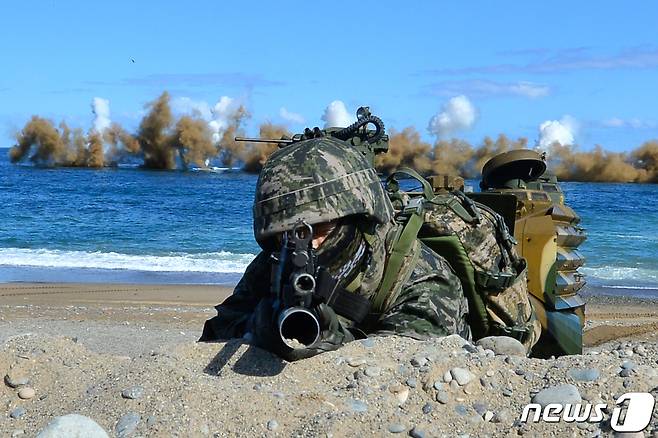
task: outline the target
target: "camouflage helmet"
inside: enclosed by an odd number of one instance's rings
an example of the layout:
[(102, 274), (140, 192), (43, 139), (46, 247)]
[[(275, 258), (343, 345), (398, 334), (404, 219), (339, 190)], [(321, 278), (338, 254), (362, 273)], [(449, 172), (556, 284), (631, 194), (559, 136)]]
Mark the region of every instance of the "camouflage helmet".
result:
[(270, 237), (293, 228), (295, 223), (301, 219), (312, 225), (354, 215), (363, 215), (374, 222), (383, 223), (390, 221), (392, 217), (392, 207), (384, 192), (375, 170), (363, 155), (353, 147), (332, 137), (322, 137), (301, 141), (278, 150), (265, 163), (258, 180), (253, 209), (255, 238), (262, 247)]

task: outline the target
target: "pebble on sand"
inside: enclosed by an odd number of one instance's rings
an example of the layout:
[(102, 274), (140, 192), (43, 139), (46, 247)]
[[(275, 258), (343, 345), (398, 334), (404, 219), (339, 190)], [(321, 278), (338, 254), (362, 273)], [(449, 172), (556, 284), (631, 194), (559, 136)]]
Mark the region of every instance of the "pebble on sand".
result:
[(121, 394), (123, 398), (130, 399), (138, 399), (142, 397), (144, 393), (144, 388), (138, 385), (137, 385), (130, 387), (123, 390)]
[(399, 405), (404, 404), (407, 400), (410, 392), (408, 387), (400, 384), (395, 384), (390, 386), (389, 390), (395, 397)]
[(17, 388), (29, 384), (30, 380), (28, 376), (24, 374), (17, 372), (13, 372), (11, 371), (5, 375), (4, 380), (7, 386), (13, 388)]
[(397, 434), (397, 433), (401, 433), (405, 431), (406, 429), (404, 425), (397, 423), (393, 423), (395, 424), (390, 424), (388, 427), (389, 432)]
[(361, 358), (350, 358), (348, 361), (348, 365), (352, 367), (358, 367), (363, 365), (366, 364), (366, 360)]
[(436, 395), (436, 401), (437, 401), (442, 404), (446, 404), (448, 403), (450, 399), (449, 394), (445, 391), (438, 391)]
[(568, 371), (568, 376), (577, 381), (594, 381), (598, 379), (600, 375), (600, 371), (596, 368), (574, 368)]
[(467, 384), (475, 377), (469, 370), (459, 367), (455, 367), (450, 370), (451, 375), (453, 379), (457, 381), (457, 382), (461, 387)]
[(417, 428), (419, 427), (413, 427), (411, 431), (409, 432), (409, 436), (413, 438), (425, 438), (426, 434), (424, 430)]
[(523, 344), (514, 338), (506, 336), (489, 336), (481, 339), (477, 341), (476, 345), (480, 346), (486, 349), (492, 350), (497, 355), (521, 356), (526, 357), (526, 350)]
[(19, 389), (18, 394), (19, 398), (26, 400), (32, 399), (36, 394), (35, 390), (33, 388), (29, 387), (23, 387)]
[(369, 377), (376, 377), (380, 375), (381, 373), (381, 368), (372, 366), (373, 367), (367, 367), (364, 372), (365, 375)]
[(269, 431), (274, 431), (278, 429), (279, 425), (278, 422), (274, 419), (272, 419), (268, 421), (266, 426)]
[(72, 438), (110, 438), (103, 428), (90, 418), (79, 414), (69, 414), (63, 416), (57, 417), (48, 423), (46, 427), (37, 434), (37, 438), (59, 438), (63, 437)]
[(562, 385), (557, 385), (546, 388), (540, 391), (532, 398), (532, 402), (539, 404), (544, 407), (551, 403), (566, 404), (575, 404), (581, 402), (581, 396), (577, 387), (571, 384), (560, 384)]
[(9, 414), (11, 418), (16, 419), (20, 418), (21, 417), (26, 414), (27, 411), (22, 407), (16, 407)]
[(349, 399), (348, 405), (352, 411), (359, 413), (362, 413), (367, 412), (368, 408), (367, 404), (360, 400), (355, 399), (351, 399), (350, 401)]
[(118, 421), (115, 427), (115, 432), (119, 438), (127, 437), (135, 431), (140, 422), (141, 418), (139, 414), (135, 412), (128, 412), (121, 417)]

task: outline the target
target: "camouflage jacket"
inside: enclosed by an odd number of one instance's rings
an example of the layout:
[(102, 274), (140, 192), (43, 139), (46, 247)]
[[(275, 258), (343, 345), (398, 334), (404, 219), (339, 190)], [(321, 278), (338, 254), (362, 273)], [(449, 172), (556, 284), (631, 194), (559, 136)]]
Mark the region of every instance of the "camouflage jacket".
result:
[[(410, 275), (397, 294), (372, 324), (350, 327), (366, 334), (394, 334), (421, 339), (457, 334), (467, 339), (471, 338), (470, 329), (467, 324), (468, 304), (462, 290), (460, 281), (445, 260), (421, 243), (418, 255)], [(201, 340), (208, 341), (241, 337), (246, 334), (252, 314), (260, 301), (270, 297), (270, 252), (261, 252), (250, 264), (230, 297), (216, 307), (218, 315), (206, 322)]]

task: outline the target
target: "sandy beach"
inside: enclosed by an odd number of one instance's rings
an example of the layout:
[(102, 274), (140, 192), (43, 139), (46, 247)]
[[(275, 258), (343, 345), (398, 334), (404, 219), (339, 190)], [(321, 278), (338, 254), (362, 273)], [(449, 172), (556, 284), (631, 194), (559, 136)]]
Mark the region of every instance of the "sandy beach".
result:
[[(145, 352), (152, 344), (196, 339), (200, 333), (204, 321), (215, 314), (214, 306), (232, 293), (232, 287), (208, 285), (147, 285), (52, 283), (0, 283), (0, 341), (27, 332), (41, 334), (77, 337), (80, 342), (97, 351), (125, 349), (136, 354), (141, 347)], [(658, 337), (658, 301), (650, 298), (596, 294), (585, 293), (587, 304), (587, 319), (585, 337), (586, 347), (594, 346), (617, 339), (638, 339), (655, 341)], [(102, 341), (109, 337), (125, 340), (115, 343)], [(135, 336), (123, 337), (134, 331)]]
[[(230, 294), (232, 288), (213, 286), (93, 284), (0, 283), (0, 374), (26, 374), (37, 396), (22, 400), (17, 389), (5, 384), (0, 390), (0, 436), (32, 436), (56, 416), (77, 412), (94, 419), (112, 436), (228, 436), (234, 433), (325, 436), (345, 436), (354, 431), (386, 433), (391, 423), (402, 423), (409, 434), (413, 427), (430, 431), (429, 437), (456, 430), (506, 436), (516, 430), (536, 432), (537, 425), (520, 425), (513, 423), (524, 403), (543, 386), (560, 383), (576, 383), (584, 400), (599, 397), (605, 401), (624, 388), (637, 386), (637, 390), (651, 391), (658, 377), (648, 371), (629, 383), (618, 375), (624, 357), (638, 351), (633, 360), (643, 367), (656, 368), (658, 337), (658, 309), (654, 299), (587, 294), (586, 354), (554, 360), (545, 360), (487, 356), (488, 352), (454, 344), (454, 340), (421, 342), (398, 338), (376, 338), (377, 350), (363, 341), (300, 363), (286, 364), (266, 352), (235, 342), (216, 344), (196, 344), (204, 321), (215, 314), (213, 306)], [(490, 388), (483, 383), (476, 390), (449, 386), (446, 390), (451, 400), (447, 405), (436, 401), (438, 396), (430, 381), (437, 372), (445, 373), (447, 365), (464, 367), (495, 382)], [(572, 367), (596, 366), (602, 377), (596, 382), (574, 382), (567, 373)], [(449, 351), (445, 357), (427, 356), (428, 366), (417, 370), (406, 362), (420, 351)], [(488, 404), (491, 414), (481, 414), (483, 424), (470, 417), (478, 403)], [(121, 393), (137, 385), (146, 395), (132, 399)], [(571, 425), (576, 434), (591, 436), (594, 426), (579, 429)], [(534, 370), (537, 380), (523, 376), (519, 369)], [(514, 389), (514, 396), (495, 396), (508, 387)], [(396, 386), (403, 377), (408, 384), (402, 390)], [(389, 397), (406, 399), (389, 405)], [(449, 416), (441, 411), (444, 406), (452, 406)], [(357, 401), (373, 407), (367, 413)], [(252, 415), (253, 404), (258, 402), (259, 412)], [(498, 423), (491, 421), (494, 415), (502, 417)], [(469, 415), (463, 415), (461, 406), (466, 406)], [(317, 384), (318, 368), (323, 376)], [(434, 414), (426, 413), (431, 404)], [(411, 382), (418, 379), (418, 389)]]

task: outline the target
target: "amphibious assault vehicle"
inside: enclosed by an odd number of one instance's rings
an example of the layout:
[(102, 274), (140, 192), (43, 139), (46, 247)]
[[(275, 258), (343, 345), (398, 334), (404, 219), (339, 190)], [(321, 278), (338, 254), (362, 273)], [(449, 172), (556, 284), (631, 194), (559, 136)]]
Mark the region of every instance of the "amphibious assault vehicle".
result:
[(490, 207), (502, 215), (518, 243), (517, 250), (528, 262), (528, 287), (533, 305), (542, 325), (542, 337), (533, 350), (534, 355), (544, 356), (582, 353), (582, 331), (584, 323), (584, 301), (578, 293), (585, 284), (584, 276), (577, 269), (584, 264), (585, 259), (577, 249), (586, 239), (585, 230), (579, 225), (580, 219), (574, 210), (565, 204), (565, 199), (555, 176), (547, 175), (545, 157), (532, 150), (514, 150), (492, 157), (482, 168), (481, 192), (469, 194), (473, 199)]

